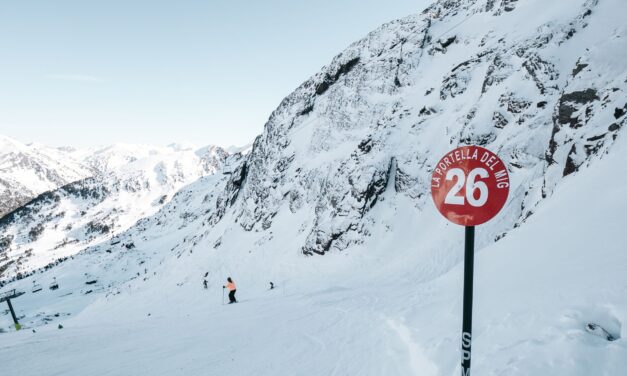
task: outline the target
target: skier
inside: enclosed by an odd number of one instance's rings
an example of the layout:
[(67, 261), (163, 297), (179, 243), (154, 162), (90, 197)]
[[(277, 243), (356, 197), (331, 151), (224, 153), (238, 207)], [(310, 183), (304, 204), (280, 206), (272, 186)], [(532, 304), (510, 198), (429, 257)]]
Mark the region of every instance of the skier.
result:
[(235, 297), (236, 290), (236, 286), (230, 277), (228, 277), (226, 286), (223, 286), (223, 290), (224, 288), (228, 288), (230, 292), (229, 293), (229, 304), (236, 303), (237, 301)]
[(274, 289), (275, 287), (273, 283), (274, 282), (270, 282), (270, 290)]
[(207, 289), (208, 289), (208, 281), (205, 279), (203, 282), (204, 288)]

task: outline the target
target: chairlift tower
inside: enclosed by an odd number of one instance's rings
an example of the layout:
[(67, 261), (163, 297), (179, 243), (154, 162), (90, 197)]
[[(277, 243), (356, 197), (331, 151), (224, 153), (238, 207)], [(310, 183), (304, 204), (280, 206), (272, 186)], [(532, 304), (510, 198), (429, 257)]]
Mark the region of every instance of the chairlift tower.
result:
[(10, 311), (15, 325), (16, 330), (20, 330), (21, 329), (21, 325), (19, 323), (10, 299), (14, 299), (24, 294), (24, 292), (20, 292), (15, 289), (13, 289), (1, 294), (0, 295), (0, 303), (4, 302), (6, 301), (8, 305)]

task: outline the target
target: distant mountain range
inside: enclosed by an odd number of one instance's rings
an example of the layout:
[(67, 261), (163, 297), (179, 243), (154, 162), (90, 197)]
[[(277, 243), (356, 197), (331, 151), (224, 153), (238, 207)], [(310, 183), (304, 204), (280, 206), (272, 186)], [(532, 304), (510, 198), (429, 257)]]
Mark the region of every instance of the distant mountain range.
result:
[(2, 212), (0, 223), (17, 226), (0, 234), (0, 277), (12, 264), (17, 274), (22, 264), (26, 270), (45, 265), (73, 254), (104, 238), (110, 238), (134, 225), (140, 219), (153, 214), (172, 199), (173, 195), (184, 186), (221, 169), (230, 154), (220, 147), (210, 146), (199, 148), (189, 145), (173, 144), (165, 147), (119, 144), (103, 148), (86, 149), (54, 148), (35, 144), (25, 145), (6, 137), (1, 137), (2, 147), (0, 174)]
[(4, 136), (0, 136), (0, 217), (24, 204), (43, 192), (50, 191), (67, 184), (93, 175), (95, 171), (71, 149), (65, 148), (54, 148), (36, 144), (26, 145)]

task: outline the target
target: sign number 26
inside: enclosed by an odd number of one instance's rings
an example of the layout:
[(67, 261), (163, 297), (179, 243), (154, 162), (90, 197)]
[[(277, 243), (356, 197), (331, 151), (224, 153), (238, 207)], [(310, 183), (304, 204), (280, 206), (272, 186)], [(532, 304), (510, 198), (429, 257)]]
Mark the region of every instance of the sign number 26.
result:
[[(479, 178), (489, 178), (489, 173), (483, 168), (475, 168), (469, 172), (467, 179), (463, 170), (459, 168), (451, 168), (446, 175), (447, 182), (456, 178), (456, 182), (446, 196), (444, 203), (452, 205), (465, 205), (465, 199), (472, 207), (481, 207), (488, 201), (488, 187), (483, 181), (475, 181)], [(466, 197), (458, 195), (464, 186), (465, 183), (465, 189)], [(479, 192), (479, 197), (476, 199), (474, 194), (477, 189)]]

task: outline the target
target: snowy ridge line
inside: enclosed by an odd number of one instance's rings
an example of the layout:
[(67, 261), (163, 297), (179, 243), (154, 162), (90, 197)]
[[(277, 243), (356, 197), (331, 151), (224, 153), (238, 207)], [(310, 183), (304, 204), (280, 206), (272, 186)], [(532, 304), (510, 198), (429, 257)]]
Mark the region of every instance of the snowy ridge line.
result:
[(25, 145), (19, 142), (4, 136), (0, 136), (0, 216), (27, 202), (39, 194), (92, 175), (93, 171), (82, 163), (73, 155), (71, 150), (64, 150), (36, 144)]
[(5, 278), (53, 264), (58, 260), (78, 253), (89, 246), (115, 236), (136, 225), (142, 219), (155, 213), (175, 196), (178, 190), (202, 177), (221, 172), (223, 166), (241, 158), (241, 153), (229, 154), (219, 147), (209, 146), (201, 149), (186, 147), (170, 147), (154, 150), (150, 147), (140, 148), (135, 158), (130, 147), (125, 147), (118, 151), (119, 146), (98, 151), (94, 166), (101, 169), (102, 173), (45, 193), (0, 220), (0, 267)]
[(0, 219), (0, 230), (11, 223), (23, 212), (30, 210), (28, 207), (39, 202), (45, 201), (49, 201), (54, 199), (54, 195), (59, 191), (63, 191), (67, 192), (70, 188), (82, 185), (89, 182), (95, 182), (98, 180), (94, 177), (89, 177), (81, 180), (69, 183), (56, 189), (47, 191), (40, 194), (36, 197), (32, 199), (28, 202), (17, 208), (3, 215)]

